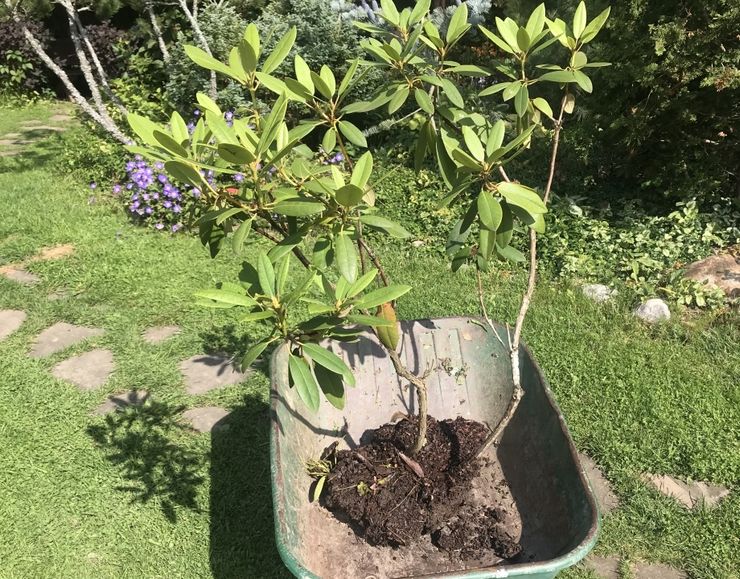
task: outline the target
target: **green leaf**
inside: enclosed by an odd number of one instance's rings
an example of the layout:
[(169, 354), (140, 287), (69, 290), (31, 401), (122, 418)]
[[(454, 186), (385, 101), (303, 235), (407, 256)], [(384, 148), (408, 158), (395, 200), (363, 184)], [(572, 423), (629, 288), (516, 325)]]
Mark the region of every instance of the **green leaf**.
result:
[(262, 72), (268, 74), (274, 71), (285, 59), (289, 53), (295, 41), (297, 32), (295, 26), (293, 26), (280, 39), (271, 53), (265, 61), (262, 67)]
[(523, 117), (526, 113), (528, 108), (529, 101), (529, 97), (528, 88), (523, 84), (515, 97), (514, 103), (516, 112), (519, 117)]
[(517, 44), (521, 52), (527, 52), (531, 44), (531, 40), (529, 35), (527, 31), (524, 27), (520, 27), (517, 32)]
[(301, 399), (308, 408), (314, 412), (318, 410), (319, 404), (319, 387), (308, 363), (302, 358), (297, 357), (289, 352), (289, 374), (294, 386), (295, 386)]
[(334, 244), (334, 248), (337, 266), (340, 273), (350, 282), (355, 282), (357, 275), (357, 263), (358, 257), (356, 248), (353, 239), (345, 232), (341, 232), (335, 237)]
[(508, 245), (513, 235), (513, 230), (514, 224), (512, 212), (508, 204), (504, 202), (501, 205), (503, 213), (503, 217), (499, 228), (497, 229), (496, 242), (498, 246), (503, 247)]
[(350, 183), (339, 188), (336, 192), (336, 200), (342, 205), (349, 208), (353, 207), (360, 203), (364, 195), (364, 190), (356, 185)]
[(593, 87), (591, 79), (584, 73), (579, 70), (572, 72), (575, 76), (576, 81), (580, 88), (582, 88), (585, 92), (590, 93), (593, 91)]
[(579, 4), (575, 12), (573, 20), (573, 32), (576, 39), (579, 39), (581, 35), (584, 31), (586, 26), (587, 17), (586, 6), (584, 1), (582, 0)]
[[(276, 276), (276, 293), (280, 296), (284, 293), (285, 285), (289, 274), (291, 261), (289, 256), (285, 255), (278, 258)], [(272, 258), (268, 253), (268, 257), (272, 260)]]
[(444, 78), (441, 81), (443, 90), (445, 95), (452, 104), (458, 107), (462, 108), (465, 106), (464, 101), (460, 92), (456, 85), (448, 79)]
[(233, 207), (228, 209), (227, 209), (219, 214), (215, 221), (216, 225), (221, 225), (225, 221), (233, 216), (244, 212), (243, 208), (237, 207)]
[(213, 99), (206, 94), (200, 92), (195, 95), (195, 99), (204, 111), (210, 111), (220, 117), (224, 116), (221, 110)]
[(588, 62), (586, 54), (580, 51), (576, 51), (573, 55), (571, 59), (571, 66), (576, 69), (584, 67)]
[(315, 90), (314, 84), (311, 76), (311, 72), (305, 60), (297, 53), (294, 58), (294, 65), (296, 80), (312, 95), (314, 94)]
[(287, 98), (282, 94), (275, 102), (270, 113), (264, 122), (262, 129), (262, 133), (256, 149), (257, 157), (266, 151), (277, 137), (278, 131), (285, 117), (287, 106)]
[(352, 172), (350, 183), (362, 189), (367, 183), (371, 175), (373, 167), (373, 158), (371, 153), (367, 151), (358, 159)]
[(512, 54), (516, 53), (515, 49), (508, 44), (501, 38), (494, 33), (483, 26), (479, 24), (479, 28), (484, 34), (490, 40), (497, 46), (506, 52)]
[(160, 130), (155, 130), (152, 135), (159, 145), (172, 155), (179, 157), (188, 158), (188, 151), (173, 138), (168, 134), (165, 133)]
[(360, 293), (372, 283), (378, 274), (378, 270), (374, 269), (371, 269), (359, 278), (348, 287), (345, 297), (350, 298), (354, 297)]
[(363, 215), (359, 218), (361, 222), (372, 229), (380, 230), (396, 238), (406, 238), (412, 235), (404, 228), (400, 225), (384, 217), (373, 215)]
[(347, 320), (355, 324), (374, 327), (389, 327), (396, 324), (393, 322), (377, 316), (358, 314), (352, 314), (347, 316)]
[(416, 88), (414, 91), (414, 96), (417, 103), (421, 109), (425, 112), (430, 115), (434, 114), (434, 106), (430, 97), (426, 91), (420, 88)]
[(258, 59), (261, 51), (260, 44), (259, 32), (257, 27), (255, 23), (250, 23), (245, 30), (243, 38), (249, 45), (256, 59)]
[(554, 71), (548, 72), (540, 76), (537, 80), (540, 81), (546, 81), (562, 83), (571, 83), (576, 82), (574, 71), (562, 70), (560, 71)]
[(289, 92), (284, 82), (268, 74), (261, 72), (257, 72), (255, 75), (262, 85), (275, 94), (280, 95)]
[(486, 147), (486, 154), (489, 155), (501, 147), (505, 136), (505, 122), (500, 118), (491, 128), (488, 137)]
[(409, 20), (409, 24), (413, 25), (417, 23), (422, 20), (422, 18), (428, 14), (431, 4), (431, 0), (417, 0), (417, 1), (410, 15)]
[(270, 310), (261, 310), (257, 311), (251, 312), (238, 319), (240, 323), (247, 323), (266, 319), (271, 318), (275, 316), (274, 312)]
[(279, 202), (274, 207), (274, 211), (279, 214), (292, 217), (302, 217), (316, 214), (324, 211), (325, 207), (323, 203), (315, 199), (308, 197), (297, 197), (295, 198)]
[(355, 307), (362, 309), (368, 309), (379, 306), (384, 303), (390, 302), (405, 294), (412, 289), (411, 286), (403, 285), (391, 285), (386, 287), (380, 288), (362, 296), (359, 300), (355, 302)]
[(268, 256), (264, 251), (261, 251), (258, 256), (257, 261), (257, 270), (259, 282), (262, 292), (269, 297), (273, 297), (276, 295), (275, 286), (275, 273), (273, 265)]
[(194, 294), (195, 297), (204, 300), (208, 300), (222, 304), (227, 304), (231, 306), (240, 306), (251, 307), (256, 304), (255, 300), (245, 293), (236, 293), (220, 289), (200, 290)]
[(503, 247), (497, 245), (495, 249), (498, 255), (507, 260), (515, 262), (522, 262), (526, 259), (523, 253), (518, 250), (510, 245)]
[(394, 94), (388, 102), (388, 114), (393, 114), (404, 105), (410, 94), (410, 90), (408, 86), (404, 85), (398, 85), (395, 90)]
[(218, 155), (228, 163), (240, 165), (250, 163), (256, 159), (253, 153), (240, 145), (229, 143), (222, 143), (218, 145)]
[(155, 131), (162, 131), (162, 127), (145, 117), (130, 112), (127, 116), (127, 120), (131, 128), (144, 143), (151, 145), (156, 145), (158, 144), (153, 135)]
[(516, 96), (520, 91), (523, 86), (520, 81), (516, 81), (509, 84), (503, 91), (503, 100), (507, 101)]
[(449, 22), (445, 39), (448, 45), (451, 45), (463, 35), (470, 26), (467, 24), (468, 14), (467, 4), (461, 3), (455, 10)]
[(503, 39), (510, 47), (514, 48), (518, 47), (516, 35), (517, 35), (518, 27), (514, 21), (507, 17), (506, 21), (496, 16), (495, 20), (496, 26), (499, 33)]
[(362, 133), (355, 125), (347, 121), (342, 120), (338, 122), (339, 131), (354, 145), (362, 147), (367, 147), (367, 142), (364, 135)]
[(462, 129), (463, 136), (466, 146), (476, 161), (483, 162), (485, 154), (483, 146), (478, 136), (470, 126), (463, 126)]
[(526, 30), (530, 38), (534, 39), (543, 31), (545, 22), (545, 7), (544, 3), (536, 7), (530, 16), (526, 25)]
[[(343, 410), (345, 403), (345, 391), (342, 376), (330, 371), (319, 365), (314, 365), (314, 372), (319, 385), (325, 397), (330, 404), (339, 410)], [(314, 491), (314, 500), (317, 500), (320, 496), (324, 481), (326, 477), (321, 477), (317, 482)]]
[(393, 1), (391, 0), (381, 0), (380, 5), (382, 12), (382, 16), (386, 19), (392, 24), (398, 26), (400, 20), (400, 16), (398, 11)]
[(336, 80), (334, 74), (328, 66), (324, 65), (321, 68), (319, 76), (328, 90), (328, 94), (323, 95), (328, 98), (332, 98), (336, 90)]
[(246, 371), (257, 358), (262, 354), (269, 344), (269, 341), (261, 341), (252, 346), (248, 350), (243, 357), (241, 363), (241, 367), (242, 371)]
[(238, 81), (243, 82), (238, 73), (234, 71), (228, 66), (214, 58), (202, 49), (198, 47), (190, 45), (185, 45), (184, 50), (187, 56), (196, 64), (206, 69), (216, 71), (231, 77)]
[(479, 94), (480, 97), (492, 95), (502, 91), (508, 87), (512, 83), (508, 82), (501, 83), (497, 83), (493, 85), (482, 90)]
[(487, 261), (492, 254), (494, 249), (496, 236), (495, 231), (492, 231), (485, 228), (479, 228), (479, 254)]
[(501, 223), (503, 216), (503, 212), (500, 204), (489, 191), (483, 190), (478, 197), (477, 204), (479, 217), (484, 227), (495, 232)]
[(240, 254), (243, 248), (243, 245), (248, 236), (251, 229), (252, 219), (250, 218), (241, 223), (234, 234), (232, 238), (232, 249), (236, 254)]
[(351, 63), (340, 84), (337, 93), (339, 97), (342, 97), (346, 91), (347, 91), (351, 84), (359, 64), (359, 60), (355, 58)]
[(507, 202), (517, 206), (532, 214), (539, 214), (546, 213), (547, 209), (544, 203), (537, 193), (532, 189), (520, 184), (511, 182), (502, 182), (497, 185), (498, 190)]
[(336, 139), (337, 135), (334, 129), (330, 128), (324, 134), (321, 145), (325, 153), (329, 154), (333, 151), (336, 146)]
[(242, 39), (239, 43), (238, 48), (238, 52), (241, 65), (245, 72), (245, 73), (250, 74), (256, 72), (258, 57), (253, 47), (246, 39)]
[(203, 183), (203, 178), (199, 171), (191, 165), (181, 161), (174, 160), (165, 162), (165, 171), (169, 174), (178, 182), (190, 184), (196, 187), (201, 187)]
[(553, 112), (549, 104), (545, 99), (540, 97), (535, 97), (532, 102), (534, 106), (548, 117), (553, 119)]
[(315, 343), (304, 343), (302, 346), (304, 353), (308, 355), (315, 363), (333, 372), (342, 376), (347, 384), (351, 386), (355, 386), (355, 378), (351, 370), (341, 358), (332, 352)]
[(586, 26), (580, 37), (581, 43), (586, 44), (595, 38), (608, 19), (610, 13), (611, 7), (608, 7), (603, 11)]
[(181, 144), (190, 140), (190, 136), (188, 131), (187, 126), (182, 117), (176, 110), (171, 114), (170, 125), (173, 137), (179, 144)]

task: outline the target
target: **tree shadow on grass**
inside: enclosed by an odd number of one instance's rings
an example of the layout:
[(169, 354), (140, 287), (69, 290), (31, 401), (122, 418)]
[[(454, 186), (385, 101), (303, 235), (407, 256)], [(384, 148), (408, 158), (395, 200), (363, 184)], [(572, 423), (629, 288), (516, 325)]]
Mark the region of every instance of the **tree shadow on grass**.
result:
[(181, 506), (198, 512), (197, 489), (205, 480), (204, 473), (205, 458), (202, 454), (176, 442), (177, 437), (190, 429), (179, 420), (184, 407), (149, 400), (141, 405), (133, 405), (106, 415), (104, 423), (90, 426), (87, 433), (107, 452), (106, 458), (121, 469), (123, 477), (130, 483), (115, 489), (132, 494), (132, 502), (146, 503), (155, 498), (159, 501), (164, 515), (172, 523), (177, 522), (177, 508)]
[(256, 396), (247, 396), (241, 406), (237, 407), (213, 429), (211, 441), (211, 495), (210, 508), (211, 522), (210, 561), (212, 574), (217, 579), (246, 578), (287, 578), (291, 576), (283, 566), (275, 542), (270, 477), (269, 435), (270, 415), (268, 404)]

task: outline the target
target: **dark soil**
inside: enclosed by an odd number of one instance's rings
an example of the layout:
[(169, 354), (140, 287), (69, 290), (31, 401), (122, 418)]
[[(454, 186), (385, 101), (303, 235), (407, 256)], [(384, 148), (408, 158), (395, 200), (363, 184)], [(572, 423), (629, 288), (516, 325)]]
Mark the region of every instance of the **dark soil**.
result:
[(503, 513), (493, 505), (483, 507), (470, 505), (468, 501), (473, 481), (480, 471), (479, 460), (470, 460), (477, 451), (489, 432), (485, 425), (461, 418), (439, 421), (428, 417), (427, 443), (417, 456), (410, 458), (417, 428), (414, 420), (405, 419), (395, 424), (386, 424), (371, 433), (370, 442), (352, 450), (335, 451), (335, 445), (327, 448), (323, 456), (335, 464), (324, 486), (321, 503), (338, 518), (351, 525), (357, 534), (373, 545), (409, 546), (424, 534), (430, 534), (435, 545), (453, 556), (465, 559), (479, 557), (490, 550), (502, 558), (512, 558), (521, 551), (518, 542), (505, 531), (503, 523)]

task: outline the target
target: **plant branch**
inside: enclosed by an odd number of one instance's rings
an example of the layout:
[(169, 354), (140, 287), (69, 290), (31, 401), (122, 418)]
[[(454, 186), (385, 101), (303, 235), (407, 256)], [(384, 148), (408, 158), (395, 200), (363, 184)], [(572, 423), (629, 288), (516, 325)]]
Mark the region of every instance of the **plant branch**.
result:
[(390, 282), (388, 277), (378, 257), (366, 242), (362, 236), (358, 237), (358, 242), (366, 253), (378, 271), (384, 286), (388, 286)]
[(394, 349), (386, 348), (393, 364), (395, 370), (398, 375), (412, 384), (416, 392), (419, 402), (419, 428), (416, 442), (412, 450), (412, 455), (416, 455), (423, 448), (426, 443), (428, 407), (428, 395), (426, 382), (424, 377), (419, 377), (406, 368), (401, 361), (399, 355)]

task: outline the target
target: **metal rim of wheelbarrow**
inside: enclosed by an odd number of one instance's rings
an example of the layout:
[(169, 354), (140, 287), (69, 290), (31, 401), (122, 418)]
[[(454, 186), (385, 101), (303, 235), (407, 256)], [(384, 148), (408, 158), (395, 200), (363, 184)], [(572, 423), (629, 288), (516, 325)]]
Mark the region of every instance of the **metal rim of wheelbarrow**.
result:
[[(444, 577), (450, 579), (472, 579), (505, 578), (515, 571), (517, 575), (556, 574), (566, 568), (574, 565), (584, 558), (594, 547), (601, 527), (599, 510), (589, 482), (582, 468), (578, 468), (578, 474), (593, 514), (590, 528), (583, 540), (575, 547), (565, 554), (547, 561), (528, 563), (520, 563), (490, 567), (420, 575), (414, 576), (419, 578)], [(567, 442), (568, 449), (575, 464), (580, 465), (577, 451), (569, 432), (563, 415), (555, 399), (548, 382), (529, 347), (522, 343), (521, 348), (531, 361), (548, 400), (557, 414), (560, 428)], [(304, 567), (301, 563), (290, 551), (282, 540), (281, 528), (283, 513), (279, 511), (274, 518), (276, 543), (278, 551), (284, 564), (294, 576), (304, 579), (323, 579)], [(278, 425), (274, 423), (271, 427), (270, 445), (273, 506), (279, 504), (277, 493), (283, 482), (277, 467), (280, 457), (276, 442)], [(273, 362), (278, 353), (277, 349), (272, 356), (270, 366), (271, 385), (277, 383), (276, 366)], [(436, 319), (452, 319), (452, 315)], [(275, 403), (274, 398), (270, 405)]]

